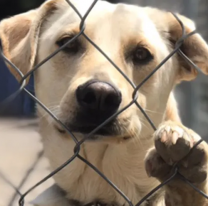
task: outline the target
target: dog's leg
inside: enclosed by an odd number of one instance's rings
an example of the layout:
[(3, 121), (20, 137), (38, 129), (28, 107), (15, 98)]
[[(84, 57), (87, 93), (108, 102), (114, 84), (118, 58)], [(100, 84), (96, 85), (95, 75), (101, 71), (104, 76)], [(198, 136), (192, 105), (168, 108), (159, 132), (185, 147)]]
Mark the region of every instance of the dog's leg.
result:
[(177, 162), (178, 174), (164, 187), (165, 191), (165, 198), (166, 206), (203, 206), (208, 205), (208, 200), (196, 191), (181, 179), (183, 175), (190, 182), (200, 190), (206, 194), (207, 194), (208, 190), (207, 185), (207, 177), (208, 145), (204, 142), (200, 143), (197, 147), (193, 148), (193, 147), (200, 139), (199, 135), (187, 128), (182, 125), (182, 124), (170, 121), (167, 121), (161, 125), (154, 135), (155, 144), (155, 148), (150, 149), (146, 157), (145, 164), (146, 170), (149, 176), (155, 177), (162, 182), (170, 178), (173, 173), (174, 166)]

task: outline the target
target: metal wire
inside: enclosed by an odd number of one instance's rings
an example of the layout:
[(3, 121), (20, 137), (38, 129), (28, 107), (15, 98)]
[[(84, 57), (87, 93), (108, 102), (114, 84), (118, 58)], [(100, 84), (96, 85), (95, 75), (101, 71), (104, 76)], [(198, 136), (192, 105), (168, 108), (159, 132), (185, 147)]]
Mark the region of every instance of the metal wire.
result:
[[(184, 41), (192, 35), (194, 35), (197, 31), (193, 31), (187, 34), (183, 24), (176, 14), (172, 14), (174, 16), (181, 26), (182, 30), (182, 35), (180, 39), (175, 43), (175, 47), (173, 51), (161, 62), (157, 65), (153, 71), (147, 76), (146, 76), (140, 84), (136, 86), (120, 68), (108, 57), (102, 49), (85, 34), (85, 22), (87, 18), (91, 11), (98, 1), (99, 0), (94, 0), (89, 8), (83, 17), (82, 16), (74, 5), (68, 0), (65, 0), (78, 16), (80, 19), (80, 29), (79, 33), (58, 49), (38, 64), (30, 71), (24, 76), (19, 69), (11, 62), (6, 58), (1, 51), (1, 55), (5, 62), (11, 66), (22, 78), (20, 82), (20, 86), (18, 90), (3, 102), (0, 106), (1, 108), (5, 105), (12, 100), (23, 91), (27, 93), (39, 106), (43, 109), (62, 127), (69, 133), (75, 143), (74, 151), (74, 155), (56, 169), (33, 186), (27, 190), (24, 194), (18, 193), (20, 196), (19, 205), (24, 206), (24, 200), (27, 195), (33, 190), (53, 176), (60, 171), (69, 164), (76, 158), (78, 158), (90, 167), (107, 182), (110, 186), (114, 188), (117, 193), (121, 195), (126, 202), (131, 206), (133, 206), (133, 204), (129, 198), (111, 181), (91, 163), (81, 156), (79, 154), (80, 149), (82, 144), (97, 131), (104, 126), (114, 118), (119, 115), (130, 107), (135, 104), (147, 120), (154, 131), (157, 129), (153, 122), (144, 110), (137, 101), (139, 95), (138, 90), (160, 69), (174, 54), (178, 54), (189, 64), (199, 72), (201, 72), (200, 68), (189, 59), (180, 49)], [(69, 44), (76, 40), (79, 36), (83, 36), (95, 49), (103, 55), (106, 59), (123, 77), (131, 86), (134, 90), (132, 96), (132, 100), (123, 108), (114, 114), (87, 135), (80, 141), (76, 138), (66, 125), (61, 122), (45, 105), (25, 88), (26, 84), (26, 79), (34, 72), (49, 60), (55, 56)], [(208, 199), (208, 196), (201, 191), (188, 180), (184, 177), (178, 172), (177, 163), (174, 168), (173, 173), (168, 179), (156, 187), (151, 191), (136, 204), (136, 206), (140, 206), (153, 194), (162, 187), (172, 181), (177, 174), (182, 180), (199, 193), (204, 197)], [(195, 149), (203, 140), (202, 139), (195, 144), (191, 151)]]

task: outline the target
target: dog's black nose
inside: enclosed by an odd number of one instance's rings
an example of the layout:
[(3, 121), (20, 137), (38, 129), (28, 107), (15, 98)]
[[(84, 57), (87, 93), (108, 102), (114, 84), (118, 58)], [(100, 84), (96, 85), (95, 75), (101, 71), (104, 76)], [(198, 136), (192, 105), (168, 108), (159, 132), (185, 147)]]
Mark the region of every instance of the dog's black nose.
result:
[(78, 87), (76, 93), (78, 102), (81, 107), (90, 114), (90, 111), (92, 115), (95, 114), (99, 116), (103, 114), (108, 117), (112, 115), (113, 113), (117, 111), (121, 102), (121, 94), (117, 88), (108, 83), (94, 80), (95, 81), (89, 81), (82, 85)]

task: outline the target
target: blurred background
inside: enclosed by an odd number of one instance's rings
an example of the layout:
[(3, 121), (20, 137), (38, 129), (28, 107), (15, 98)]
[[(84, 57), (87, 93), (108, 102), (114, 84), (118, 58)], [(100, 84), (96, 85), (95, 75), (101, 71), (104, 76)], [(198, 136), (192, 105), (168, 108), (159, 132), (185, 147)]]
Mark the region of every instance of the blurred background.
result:
[[(41, 179), (48, 173), (46, 160), (43, 160), (41, 155), (42, 147), (37, 129), (37, 122), (35, 121), (35, 103), (23, 92), (12, 101), (6, 103), (7, 107), (0, 107), (0, 192), (0, 206), (8, 206), (17, 205), (18, 197), (17, 193), (14, 188), (15, 187), (20, 191), (25, 191)], [(194, 82), (185, 82), (176, 88), (175, 94), (179, 104), (180, 113), (184, 124), (199, 133), (204, 139), (208, 140), (208, 78), (200, 74)], [(124, 2), (146, 6), (152, 6), (180, 13), (185, 15), (196, 21), (199, 33), (208, 41), (208, 0), (177, 0), (179, 1), (168, 0), (108, 0), (113, 3)], [(38, 7), (44, 0), (0, 0), (0, 20), (7, 17)], [(17, 82), (7, 69), (3, 61), (0, 58), (0, 103), (17, 90), (19, 86)], [(53, 183), (49, 181), (47, 185), (42, 184), (37, 192), (29, 194), (29, 200), (31, 200), (45, 188)], [(27, 86), (28, 90), (34, 94), (33, 76)], [(34, 176), (29, 175), (32, 171)]]

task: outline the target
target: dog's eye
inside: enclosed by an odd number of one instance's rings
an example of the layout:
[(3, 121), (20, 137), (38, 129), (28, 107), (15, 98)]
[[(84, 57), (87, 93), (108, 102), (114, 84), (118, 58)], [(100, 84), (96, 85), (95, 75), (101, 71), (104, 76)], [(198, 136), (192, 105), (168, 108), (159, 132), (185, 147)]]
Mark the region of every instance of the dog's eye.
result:
[(134, 52), (133, 55), (133, 63), (136, 64), (145, 64), (152, 60), (153, 58), (153, 57), (149, 51), (149, 50), (143, 47), (137, 47)]
[[(80, 50), (81, 46), (81, 45), (78, 39), (74, 39), (73, 41), (69, 43), (64, 47), (63, 51), (72, 53), (76, 53)], [(72, 40), (72, 37), (66, 37), (62, 39), (57, 41), (56, 44), (60, 47), (64, 45), (71, 40)]]

